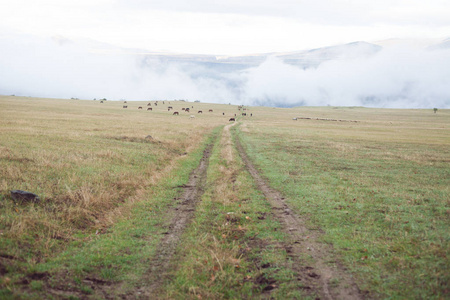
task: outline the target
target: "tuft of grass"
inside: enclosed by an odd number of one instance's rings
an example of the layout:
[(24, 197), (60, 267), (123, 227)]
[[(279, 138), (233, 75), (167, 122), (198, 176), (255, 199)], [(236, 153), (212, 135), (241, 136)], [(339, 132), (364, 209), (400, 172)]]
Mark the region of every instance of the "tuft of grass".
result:
[(44, 285), (45, 284), (41, 281), (35, 280), (37, 281), (32, 281), (30, 284), (30, 288), (35, 291), (41, 291)]

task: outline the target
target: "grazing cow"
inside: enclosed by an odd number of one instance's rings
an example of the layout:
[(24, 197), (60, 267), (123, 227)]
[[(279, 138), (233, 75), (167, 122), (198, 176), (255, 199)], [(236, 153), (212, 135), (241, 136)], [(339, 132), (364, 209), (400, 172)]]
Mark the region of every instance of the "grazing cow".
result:
[(127, 103), (127, 101), (124, 101), (124, 103)]
[(100, 103), (103, 103), (103, 101), (100, 101)]
[(235, 118), (230, 118), (229, 121), (235, 121)]
[(211, 109), (209, 109), (209, 112), (213, 112), (213, 110)]
[(190, 115), (190, 119), (194, 119), (196, 117), (194, 115)]
[(222, 115), (224, 116), (225, 115), (223, 111)]
[(250, 115), (252, 118), (252, 113)]
[(174, 112), (173, 115), (179, 115), (179, 112)]
[(156, 107), (158, 103), (156, 102), (154, 104)]
[(185, 110), (186, 112), (190, 112), (190, 108), (186, 108)]
[(182, 108), (183, 111), (185, 111), (185, 108)]
[(198, 113), (202, 113), (201, 109), (200, 111), (199, 109)]
[(127, 108), (128, 107), (124, 105), (123, 108)]
[(242, 113), (242, 116), (246, 116), (246, 113)]
[(146, 109), (148, 110), (146, 111), (152, 111), (152, 108), (150, 107)]
[(168, 106), (168, 109), (173, 109), (173, 107), (172, 106)]
[(151, 106), (151, 103), (148, 103), (147, 106)]
[(140, 107), (139, 105), (138, 109), (142, 109), (141, 105)]

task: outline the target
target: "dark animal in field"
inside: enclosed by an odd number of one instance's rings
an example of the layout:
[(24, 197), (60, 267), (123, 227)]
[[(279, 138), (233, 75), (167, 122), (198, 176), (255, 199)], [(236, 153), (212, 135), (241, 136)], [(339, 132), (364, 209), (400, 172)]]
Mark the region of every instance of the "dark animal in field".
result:
[(168, 109), (173, 109), (173, 107), (172, 106), (168, 106)]
[(211, 109), (209, 109), (209, 112), (213, 112), (213, 110)]
[(151, 106), (151, 103), (148, 103), (147, 106)]
[(246, 116), (246, 113), (242, 113), (242, 116)]
[(229, 121), (235, 121), (235, 118), (230, 118)]
[(156, 107), (158, 103), (156, 102), (154, 104)]
[(203, 113), (200, 109), (198, 112), (199, 113)]
[(103, 101), (100, 101), (100, 103), (103, 103)]
[(141, 105), (140, 107), (139, 105), (138, 109), (142, 109)]
[(185, 110), (186, 112), (190, 112), (190, 108), (186, 108)]
[(223, 111), (222, 115), (224, 116), (225, 114)]
[(124, 101), (124, 103), (127, 103), (127, 101)]
[(129, 106), (125, 106), (124, 104), (123, 108), (127, 108)]
[(147, 107), (147, 111), (152, 111), (152, 108), (149, 107), (148, 109)]
[(185, 111), (185, 108), (182, 108), (183, 111)]
[(179, 115), (179, 112), (174, 112), (173, 115)]

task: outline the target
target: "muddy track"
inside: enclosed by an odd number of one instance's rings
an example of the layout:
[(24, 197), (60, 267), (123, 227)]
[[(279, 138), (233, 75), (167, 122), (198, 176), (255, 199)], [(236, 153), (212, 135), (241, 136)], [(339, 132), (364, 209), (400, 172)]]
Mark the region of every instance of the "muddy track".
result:
[(348, 274), (345, 269), (339, 262), (334, 259), (332, 246), (319, 242), (320, 231), (316, 230), (312, 230), (307, 227), (304, 219), (292, 212), (285, 200), (279, 192), (271, 188), (261, 176), (253, 164), (248, 157), (243, 147), (238, 138), (236, 138), (236, 147), (244, 163), (260, 189), (263, 193), (272, 207), (273, 214), (282, 226), (288, 238), (288, 242), (283, 245), (292, 262), (292, 268), (297, 274), (297, 280), (299, 280), (305, 292), (309, 294), (317, 294), (323, 299), (360, 299), (364, 298), (361, 294), (351, 275)]
[(208, 164), (214, 142), (207, 146), (203, 153), (203, 156), (197, 168), (192, 172), (186, 185), (183, 185), (184, 191), (180, 198), (181, 202), (177, 206), (170, 208), (172, 211), (168, 213), (173, 216), (168, 229), (160, 243), (153, 258), (150, 262), (150, 268), (146, 275), (144, 275), (144, 281), (148, 284), (142, 287), (133, 295), (129, 298), (134, 299), (138, 298), (149, 299), (156, 299), (164, 283), (170, 276), (167, 270), (171, 270), (171, 261), (184, 231), (194, 215), (196, 206), (204, 191), (204, 186), (206, 182)]

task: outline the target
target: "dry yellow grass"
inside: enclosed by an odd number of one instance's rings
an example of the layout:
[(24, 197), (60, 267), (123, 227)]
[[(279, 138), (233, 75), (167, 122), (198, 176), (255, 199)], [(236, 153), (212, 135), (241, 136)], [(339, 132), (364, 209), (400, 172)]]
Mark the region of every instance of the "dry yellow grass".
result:
[[(56, 244), (64, 240), (74, 239), (74, 233), (101, 230), (113, 224), (117, 219), (127, 215), (136, 201), (141, 201), (145, 192), (176, 168), (179, 160), (183, 159), (199, 146), (214, 127), (228, 123), (227, 116), (222, 116), (222, 110), (229, 116), (233, 107), (226, 105), (214, 105), (176, 101), (152, 103), (153, 111), (145, 111), (149, 102), (127, 101), (128, 109), (122, 108), (123, 103), (118, 101), (106, 101), (51, 99), (5, 96), (0, 96), (0, 194), (2, 201), (0, 208), (0, 230), (4, 238), (9, 239), (13, 243), (0, 245), (0, 251), (5, 253), (16, 252), (21, 255), (21, 247), (31, 236), (40, 235), (33, 250), (38, 257), (44, 251), (58, 251)], [(38, 194), (42, 200), (40, 204), (15, 204), (8, 193), (15, 189), (25, 190)], [(195, 107), (196, 119), (189, 119), (190, 113), (182, 112), (181, 107)], [(178, 117), (166, 109), (169, 105), (181, 113)], [(216, 112), (207, 113), (210, 107)], [(143, 106), (144, 110), (137, 110), (138, 106)], [(203, 114), (197, 114), (197, 110), (203, 110)]]

